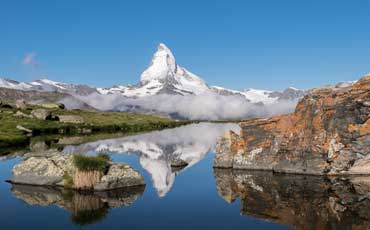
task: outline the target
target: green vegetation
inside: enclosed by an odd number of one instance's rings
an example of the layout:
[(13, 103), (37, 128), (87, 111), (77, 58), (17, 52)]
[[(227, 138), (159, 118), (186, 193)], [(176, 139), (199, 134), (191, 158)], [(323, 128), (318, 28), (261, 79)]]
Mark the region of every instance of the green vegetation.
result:
[[(39, 106), (27, 106), (27, 109), (21, 110), (13, 108), (0, 108), (0, 147), (1, 149), (18, 146), (19, 147), (29, 144), (30, 137), (53, 134), (68, 135), (89, 134), (101, 132), (104, 133), (114, 133), (118, 132), (123, 133), (130, 133), (148, 131), (176, 127), (182, 125), (191, 123), (191, 121), (175, 121), (175, 120), (148, 115), (118, 112), (103, 112), (80, 110), (65, 110), (57, 108), (50, 109), (52, 112), (53, 116), (64, 115), (76, 115), (82, 117), (85, 122), (78, 124), (60, 122), (56, 120), (48, 120), (46, 121), (28, 117), (15, 117), (14, 114), (19, 111), (27, 115), (29, 115), (33, 109), (42, 108)], [(16, 128), (18, 125), (33, 131), (29, 134)]]
[(104, 152), (100, 152), (100, 154), (99, 152), (97, 156), (99, 156), (97, 157), (107, 160), (108, 161), (112, 160), (110, 159), (110, 155), (109, 154)]
[(65, 172), (64, 176), (63, 174), (64, 186), (66, 188), (72, 188), (73, 186), (73, 177), (66, 172)]
[(106, 156), (94, 156), (78, 155), (74, 155), (73, 158), (73, 162), (74, 164), (77, 168), (78, 169), (82, 171), (106, 171), (109, 166), (109, 157), (108, 160)]

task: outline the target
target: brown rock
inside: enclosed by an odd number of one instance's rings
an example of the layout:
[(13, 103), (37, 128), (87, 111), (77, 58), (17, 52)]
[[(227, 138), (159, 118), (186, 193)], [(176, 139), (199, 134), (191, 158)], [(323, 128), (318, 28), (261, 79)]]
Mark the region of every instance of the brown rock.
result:
[[(240, 123), (242, 133), (237, 137), (230, 136), (225, 139), (221, 139), (218, 145), (215, 161), (215, 167), (223, 167), (227, 161), (227, 166), (240, 169), (267, 169), (279, 172), (311, 174), (338, 174), (355, 173), (351, 169), (354, 165), (361, 166), (361, 173), (363, 168), (370, 168), (370, 162), (364, 158), (370, 153), (370, 108), (367, 104), (370, 100), (370, 75), (364, 77), (354, 84), (347, 87), (338, 88), (330, 87), (315, 89), (299, 101), (294, 113), (279, 116), (267, 119), (256, 119)], [(370, 175), (370, 170), (365, 173)]]

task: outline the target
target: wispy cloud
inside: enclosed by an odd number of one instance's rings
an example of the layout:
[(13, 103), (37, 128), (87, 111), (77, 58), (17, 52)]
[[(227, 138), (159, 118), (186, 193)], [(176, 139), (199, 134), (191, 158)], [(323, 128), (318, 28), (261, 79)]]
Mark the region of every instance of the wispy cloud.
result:
[(35, 68), (36, 68), (40, 65), (39, 64), (36, 60), (37, 53), (33, 52), (29, 53), (27, 53), (23, 59), (23, 62), (21, 62), (25, 65), (31, 66)]

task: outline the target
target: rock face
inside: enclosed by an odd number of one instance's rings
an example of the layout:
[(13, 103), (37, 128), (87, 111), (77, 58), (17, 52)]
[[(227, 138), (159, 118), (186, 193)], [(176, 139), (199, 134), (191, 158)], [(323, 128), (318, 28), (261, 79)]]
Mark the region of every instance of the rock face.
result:
[(30, 156), (30, 157), (13, 168), (13, 176), (10, 180), (11, 183), (16, 184), (20, 184), (46, 186), (66, 186), (78, 189), (83, 189), (100, 191), (117, 189), (127, 187), (145, 185), (145, 181), (142, 175), (128, 165), (125, 164), (109, 162), (109, 167), (107, 172), (87, 171), (79, 171), (75, 166), (73, 162), (73, 155), (50, 152), (42, 154), (39, 156)]
[(353, 176), (346, 179), (334, 177), (327, 178), (320, 176), (277, 174), (265, 171), (254, 171), (223, 169), (215, 169), (214, 174), (218, 193), (226, 202), (232, 203), (240, 199), (241, 214), (247, 216), (266, 220), (290, 226), (294, 229), (299, 230), (318, 229), (316, 230), (333, 229), (369, 229), (370, 223), (370, 178), (367, 176)]
[(243, 169), (253, 169), (272, 170), (278, 172), (312, 174), (370, 174), (370, 74), (353, 84), (346, 87), (327, 87), (313, 90), (299, 101), (294, 113), (279, 116), (268, 119), (258, 119), (242, 122), (240, 135), (230, 132), (220, 139), (217, 146), (217, 153), (214, 163), (215, 167)]

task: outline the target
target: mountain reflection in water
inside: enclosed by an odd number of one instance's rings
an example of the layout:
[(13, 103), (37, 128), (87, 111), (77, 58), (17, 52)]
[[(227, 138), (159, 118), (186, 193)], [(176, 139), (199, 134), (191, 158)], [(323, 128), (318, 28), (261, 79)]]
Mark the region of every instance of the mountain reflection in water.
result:
[(214, 173), (217, 189), (220, 196), (229, 203), (233, 203), (238, 197), (241, 197), (241, 214), (247, 216), (253, 217), (291, 226), (298, 230), (315, 229), (370, 229), (370, 177), (363, 177), (359, 176), (344, 178), (328, 178), (315, 176), (311, 176), (274, 174), (272, 172), (252, 171), (239, 171), (223, 169), (215, 169)]
[(166, 195), (171, 188), (174, 182), (176, 173), (179, 173), (178, 168), (171, 167), (171, 162), (178, 160), (184, 161), (188, 164), (183, 170), (192, 166), (204, 158), (207, 153), (214, 150), (217, 139), (227, 131), (230, 130), (238, 131), (239, 128), (237, 124), (228, 123), (224, 124), (206, 123), (199, 123), (166, 130), (152, 132), (140, 135), (104, 140), (73, 146), (66, 146), (63, 151), (65, 153), (80, 153), (103, 152), (126, 154), (133, 154), (139, 157), (140, 165), (150, 174), (153, 185), (157, 191), (158, 196), (162, 197)]

